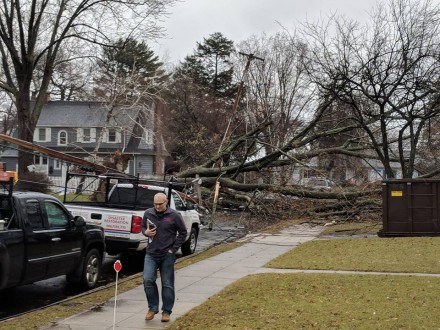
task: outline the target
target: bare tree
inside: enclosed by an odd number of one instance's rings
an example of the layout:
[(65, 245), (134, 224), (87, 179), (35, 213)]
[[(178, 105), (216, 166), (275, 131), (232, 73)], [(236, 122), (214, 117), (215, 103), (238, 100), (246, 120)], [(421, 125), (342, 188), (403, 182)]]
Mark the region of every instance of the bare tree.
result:
[[(159, 17), (165, 14), (167, 6), (173, 4), (176, 0), (117, 1), (71, 0), (54, 1), (48, 0), (42, 0), (36, 1), (26, 0), (21, 2), (15, 1), (4, 1), (0, 11), (0, 51), (2, 62), (3, 78), (0, 82), (0, 87), (12, 95), (17, 109), (18, 119), (18, 135), (20, 139), (32, 142), (33, 132), (46, 97), (47, 92), (53, 76), (59, 53), (66, 41), (76, 39), (75, 46), (95, 56), (95, 45), (106, 45), (111, 44), (119, 37), (133, 36), (156, 37), (162, 32), (157, 23)], [(37, 67), (41, 67), (44, 73), (38, 85), (37, 96), (32, 109), (30, 100), (32, 83)], [(19, 156), (19, 174), (27, 171), (26, 166), (32, 162), (32, 155), (20, 151)]]
[[(89, 96), (91, 95), (90, 90), (92, 85), (93, 73), (96, 63), (96, 56), (90, 56), (83, 48), (78, 48), (72, 40), (66, 39), (64, 42), (63, 48), (59, 50), (56, 61), (54, 65), (54, 69), (47, 92), (46, 101), (55, 100), (67, 101), (80, 100), (90, 100)], [(32, 80), (31, 91), (31, 99), (35, 101), (45, 74), (44, 68), (45, 62), (39, 62), (35, 68)]]
[(88, 100), (90, 93), (89, 89), (91, 84), (92, 74), (93, 70), (91, 61), (81, 60), (74, 61), (66, 60), (60, 60), (58, 65), (56, 65), (54, 73), (52, 77), (49, 91), (50, 95), (60, 100), (67, 101), (71, 101)]
[[(316, 100), (313, 96), (313, 88), (309, 84), (308, 76), (304, 66), (302, 58), (307, 50), (298, 38), (285, 32), (270, 36), (252, 37), (239, 45), (245, 53), (254, 53), (263, 58), (264, 62), (255, 61), (250, 67), (246, 83), (246, 92), (245, 99), (247, 103), (244, 119), (248, 129), (252, 129), (262, 122), (271, 121), (273, 125), (268, 125), (260, 137), (260, 145), (266, 154), (271, 153), (292, 138), (302, 125), (314, 112), (316, 108)], [(290, 181), (294, 165), (289, 170), (287, 166), (280, 172), (279, 178), (273, 177), (268, 181), (279, 180), (282, 184)]]
[(332, 95), (344, 103), (348, 104), (353, 111), (353, 116), (366, 133), (363, 143), (371, 145), (384, 167), (387, 177), (395, 177), (391, 164), (394, 161), (399, 161), (403, 177), (410, 178), (414, 175), (418, 144), (424, 127), (429, 119), (437, 116), (440, 110), (439, 99), (440, 58), (439, 53), (439, 7), (433, 5), (431, 1), (418, 2), (407, 0), (391, 0), (387, 6), (379, 5), (372, 15), (373, 20), (371, 26), (362, 27), (357, 23), (342, 17), (332, 16), (328, 21), (306, 25), (305, 33), (311, 55), (308, 59), (307, 66), (313, 80), (323, 92)]
[(7, 135), (11, 135), (15, 126), (16, 126), (16, 122), (17, 118), (16, 109), (8, 94), (4, 92), (0, 92), (0, 111), (1, 133)]

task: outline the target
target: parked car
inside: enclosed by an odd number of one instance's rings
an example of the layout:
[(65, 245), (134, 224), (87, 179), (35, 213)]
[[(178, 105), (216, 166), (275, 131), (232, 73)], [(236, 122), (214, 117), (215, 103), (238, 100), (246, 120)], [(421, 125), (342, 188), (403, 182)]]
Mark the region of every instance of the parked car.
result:
[(334, 182), (327, 178), (315, 177), (313, 177), (308, 179), (306, 186), (314, 189), (329, 190), (331, 190), (334, 186)]

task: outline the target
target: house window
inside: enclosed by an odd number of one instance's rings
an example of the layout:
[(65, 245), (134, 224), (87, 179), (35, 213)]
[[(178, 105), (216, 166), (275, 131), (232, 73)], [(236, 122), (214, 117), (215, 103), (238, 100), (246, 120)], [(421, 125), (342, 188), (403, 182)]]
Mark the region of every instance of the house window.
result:
[(50, 140), (51, 129), (49, 128), (37, 128), (34, 132), (34, 141), (41, 142), (50, 142), (51, 138)]
[(59, 170), (61, 169), (61, 161), (57, 159), (54, 159), (54, 169)]
[(108, 137), (107, 142), (109, 142), (113, 143), (117, 142), (116, 135), (116, 130), (114, 129), (108, 129)]
[(91, 142), (91, 129), (89, 128), (84, 128), (83, 131), (83, 142)]
[(107, 128), (105, 131), (105, 136), (104, 141), (108, 143), (121, 143), (121, 131), (117, 129), (113, 128)]
[(320, 176), (320, 174), (317, 170), (313, 169), (304, 169), (302, 170), (303, 172), (303, 178), (306, 179), (314, 177)]
[(68, 136), (66, 131), (60, 131), (58, 135), (58, 145), (67, 145), (68, 140), (67, 139)]
[(153, 132), (150, 130), (145, 130), (144, 133), (144, 140), (147, 145), (152, 145), (153, 143)]
[(77, 131), (77, 142), (86, 143), (96, 142), (96, 128), (78, 128)]
[(38, 140), (41, 141), (46, 141), (46, 130), (41, 128), (37, 130), (39, 131), (38, 134)]
[(35, 155), (34, 162), (34, 164), (41, 165), (47, 165), (48, 161), (47, 157), (38, 155)]

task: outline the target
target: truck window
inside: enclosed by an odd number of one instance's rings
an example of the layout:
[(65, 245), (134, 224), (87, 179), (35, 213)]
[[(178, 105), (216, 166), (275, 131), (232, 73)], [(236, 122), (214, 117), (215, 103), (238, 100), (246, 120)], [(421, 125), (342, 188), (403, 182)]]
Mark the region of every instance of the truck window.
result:
[(172, 197), (174, 200), (176, 210), (181, 211), (182, 211), (186, 210), (185, 205), (179, 196), (175, 193), (174, 194), (173, 192)]
[(0, 199), (0, 220), (4, 220), (5, 221), (5, 225), (8, 229), (12, 229), (16, 228), (15, 220), (14, 219), (12, 210), (10, 206), (10, 203), (9, 198), (2, 198), (4, 199)]
[(65, 212), (59, 205), (53, 202), (49, 201), (44, 201), (44, 206), (47, 214), (49, 226), (50, 228), (61, 227), (66, 227), (68, 223), (69, 219), (68, 215)]
[(7, 229), (18, 229), (19, 227), (19, 226), (16, 220), (16, 216), (15, 215), (11, 215), (11, 216), (7, 222), (6, 227), (7, 225)]
[(133, 206), (145, 208), (145, 209), (153, 207), (153, 202), (154, 196), (158, 191), (149, 190), (144, 188), (138, 188), (136, 196), (136, 190), (132, 188), (120, 187), (115, 188), (110, 196), (109, 201), (110, 204), (115, 204), (121, 206)]
[(25, 204), (26, 211), (29, 223), (30, 223), (32, 228), (35, 229), (43, 229), (44, 227), (44, 223), (42, 214), (40, 206), (38, 201), (36, 200), (27, 200)]

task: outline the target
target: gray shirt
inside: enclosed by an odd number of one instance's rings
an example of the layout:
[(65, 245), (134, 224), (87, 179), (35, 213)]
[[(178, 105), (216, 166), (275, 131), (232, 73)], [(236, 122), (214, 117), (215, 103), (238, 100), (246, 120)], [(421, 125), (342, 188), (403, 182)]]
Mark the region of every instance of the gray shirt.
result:
[(184, 221), (180, 213), (172, 209), (168, 208), (162, 213), (157, 213), (154, 208), (150, 208), (145, 211), (142, 222), (142, 230), (143, 234), (147, 228), (147, 219), (151, 221), (156, 227), (156, 235), (152, 238), (147, 247), (146, 253), (150, 255), (157, 256), (165, 255), (170, 250), (174, 253), (176, 253), (186, 239), (187, 231)]

